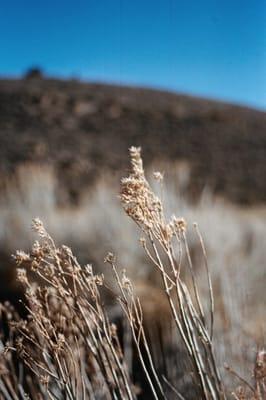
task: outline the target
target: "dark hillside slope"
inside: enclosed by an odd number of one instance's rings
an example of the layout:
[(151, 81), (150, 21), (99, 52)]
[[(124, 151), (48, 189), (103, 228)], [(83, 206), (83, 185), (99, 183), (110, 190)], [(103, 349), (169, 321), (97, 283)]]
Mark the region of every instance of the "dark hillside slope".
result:
[(26, 161), (48, 162), (54, 165), (62, 183), (72, 200), (77, 200), (82, 190), (95, 179), (103, 168), (119, 171), (128, 167), (127, 148), (132, 145), (142, 145), (146, 165), (160, 159), (174, 160), (188, 160), (192, 165), (191, 193), (196, 194), (207, 184), (217, 193), (233, 201), (246, 204), (253, 203), (261, 203), (266, 201), (266, 113), (227, 104), (159, 91), (153, 90), (47, 79), (37, 78), (16, 80), (0, 80), (0, 173), (2, 178), (13, 171), (18, 164)]

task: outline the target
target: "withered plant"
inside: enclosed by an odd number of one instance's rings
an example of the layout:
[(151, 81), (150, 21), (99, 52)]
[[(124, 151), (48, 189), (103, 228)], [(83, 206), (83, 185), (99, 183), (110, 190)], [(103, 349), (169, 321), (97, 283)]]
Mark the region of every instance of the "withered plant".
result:
[[(100, 289), (103, 285), (103, 276), (94, 274), (91, 265), (81, 268), (71, 250), (65, 246), (57, 248), (53, 240), (46, 231), (40, 220), (35, 219), (32, 226), (42, 239), (40, 243), (36, 241), (29, 255), (19, 251), (15, 256), (18, 266), (28, 264), (30, 268), (38, 278), (38, 284), (29, 280), (25, 269), (18, 268), (18, 278), (25, 288), (25, 306), (29, 317), (25, 320), (18, 319), (10, 323), (10, 336), (13, 340), (6, 346), (6, 371), (2, 374), (0, 390), (8, 398), (18, 398), (18, 394), (35, 399), (88, 399), (135, 399), (136, 395), (125, 365), (117, 334), (116, 326), (109, 322), (102, 300)], [(8, 366), (14, 364), (13, 350), (19, 361), (18, 373), (14, 373)], [(3, 311), (8, 319), (10, 311), (6, 306)]]
[[(212, 344), (214, 303), (211, 282), (205, 249), (200, 233), (196, 227), (204, 255), (209, 289), (210, 305), (209, 319), (205, 312), (202, 304), (190, 255), (186, 234), (186, 222), (182, 219), (173, 216), (170, 221), (166, 220), (161, 200), (155, 195), (145, 177), (139, 148), (132, 147), (130, 150), (132, 170), (128, 178), (121, 179), (121, 202), (126, 212), (137, 224), (145, 236), (141, 238), (141, 242), (148, 257), (160, 273), (164, 290), (168, 300), (174, 322), (191, 361), (192, 371), (192, 379), (200, 394), (200, 398), (211, 399), (220, 399), (225, 398), (224, 390), (216, 363)], [(181, 272), (183, 252), (187, 258), (192, 281), (192, 289), (189, 289), (182, 278)], [(155, 173), (155, 178), (162, 181), (163, 177), (161, 173)]]
[[(189, 365), (183, 372), (189, 384), (189, 392), (180, 391), (179, 384), (168, 375), (162, 374), (154, 359), (150, 341), (144, 327), (145, 316), (132, 282), (124, 270), (120, 271), (114, 255), (109, 252), (104, 261), (111, 266), (116, 286), (105, 281), (104, 276), (95, 273), (91, 265), (81, 266), (68, 246), (57, 247), (39, 219), (34, 219), (33, 228), (41, 238), (33, 244), (30, 254), (18, 251), (15, 256), (19, 280), (25, 289), (24, 307), (26, 315), (23, 319), (9, 303), (1, 306), (2, 332), (1, 337), (0, 388), (1, 398), (5, 400), (31, 399), (74, 400), (96, 399), (134, 400), (145, 393), (144, 387), (138, 387), (139, 382), (135, 382), (132, 361), (128, 355), (132, 350), (137, 360), (150, 394), (155, 399), (192, 399), (221, 400), (227, 397), (216, 360), (213, 342), (213, 331), (215, 307), (210, 273), (204, 243), (198, 225), (194, 225), (205, 263), (206, 285), (208, 289), (208, 299), (203, 298), (198, 286), (187, 238), (187, 225), (184, 219), (174, 216), (167, 220), (161, 199), (154, 193), (145, 177), (139, 148), (131, 147), (130, 152), (132, 169), (129, 177), (122, 179), (120, 198), (127, 215), (137, 224), (141, 232), (141, 244), (148, 258), (160, 277), (161, 287), (168, 302), (177, 349), (184, 350)], [(254, 386), (243, 380), (243, 386), (231, 394), (237, 399), (263, 400), (265, 395), (265, 352), (260, 351), (257, 356), (254, 374)], [(131, 335), (127, 344), (123, 339), (123, 334), (114, 322), (113, 307), (104, 305), (107, 291), (120, 307), (119, 317), (128, 328)], [(163, 175), (157, 172), (154, 176), (162, 185)], [(184, 353), (176, 351), (177, 358)]]

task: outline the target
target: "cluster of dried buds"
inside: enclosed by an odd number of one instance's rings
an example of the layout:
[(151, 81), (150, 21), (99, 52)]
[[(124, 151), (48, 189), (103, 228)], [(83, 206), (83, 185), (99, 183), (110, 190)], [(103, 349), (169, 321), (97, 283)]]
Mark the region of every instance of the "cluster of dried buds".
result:
[[(121, 179), (121, 191), (120, 196), (122, 204), (127, 214), (145, 231), (153, 231), (159, 240), (166, 242), (170, 241), (174, 234), (179, 235), (186, 230), (186, 222), (181, 218), (172, 217), (169, 223), (166, 223), (163, 213), (162, 201), (157, 197), (151, 188), (145, 177), (141, 155), (141, 149), (134, 147), (129, 148), (131, 160), (131, 172), (129, 177)], [(163, 175), (159, 172), (154, 172), (154, 178), (162, 183)]]
[(131, 162), (132, 170), (130, 176), (121, 180), (121, 191), (120, 196), (122, 204), (127, 214), (144, 229), (148, 230), (153, 228), (155, 223), (162, 223), (162, 205), (160, 200), (152, 191), (145, 177), (140, 152), (140, 148), (132, 147), (130, 149)]

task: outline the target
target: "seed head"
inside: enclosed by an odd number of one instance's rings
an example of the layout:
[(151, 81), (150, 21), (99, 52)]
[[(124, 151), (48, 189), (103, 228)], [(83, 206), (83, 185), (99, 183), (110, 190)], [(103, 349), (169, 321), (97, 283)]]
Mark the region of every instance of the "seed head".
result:
[(32, 220), (32, 229), (39, 234), (40, 237), (47, 237), (47, 231), (46, 231), (42, 222), (38, 217), (37, 217)]
[(129, 150), (131, 159), (132, 170), (135, 175), (138, 176), (144, 176), (143, 163), (141, 157), (141, 148), (132, 146)]
[(28, 281), (26, 271), (24, 268), (18, 268), (17, 271), (17, 277), (18, 281), (22, 283), (23, 284), (28, 284)]
[(29, 255), (30, 254), (28, 254), (21, 250), (19, 250), (15, 252), (17, 253), (12, 257), (14, 258), (16, 263), (18, 266), (26, 262), (29, 262), (31, 259)]
[(181, 232), (185, 232), (187, 227), (187, 224), (185, 220), (183, 219), (185, 218), (179, 218), (173, 217), (173, 220), (175, 227), (179, 233)]
[(123, 206), (127, 214), (137, 223), (145, 229), (150, 230), (156, 225), (161, 224), (162, 216), (162, 205), (160, 200), (152, 191), (145, 177), (140, 154), (140, 148), (131, 147), (130, 151), (132, 170), (130, 176), (121, 180), (121, 187), (120, 198)]

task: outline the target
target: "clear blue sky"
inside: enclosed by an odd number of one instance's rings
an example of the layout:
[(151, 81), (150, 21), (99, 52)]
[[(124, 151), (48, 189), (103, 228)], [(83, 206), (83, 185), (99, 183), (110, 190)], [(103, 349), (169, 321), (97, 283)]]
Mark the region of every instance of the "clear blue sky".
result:
[(23, 0), (19, 1), (3, 0), (0, 7), (0, 76), (18, 76), (31, 66), (40, 66), (49, 75), (65, 77), (79, 77), (83, 79), (159, 87), (206, 97), (218, 98), (266, 109), (266, 0), (197, 0), (193, 1), (163, 0), (63, 0)]

